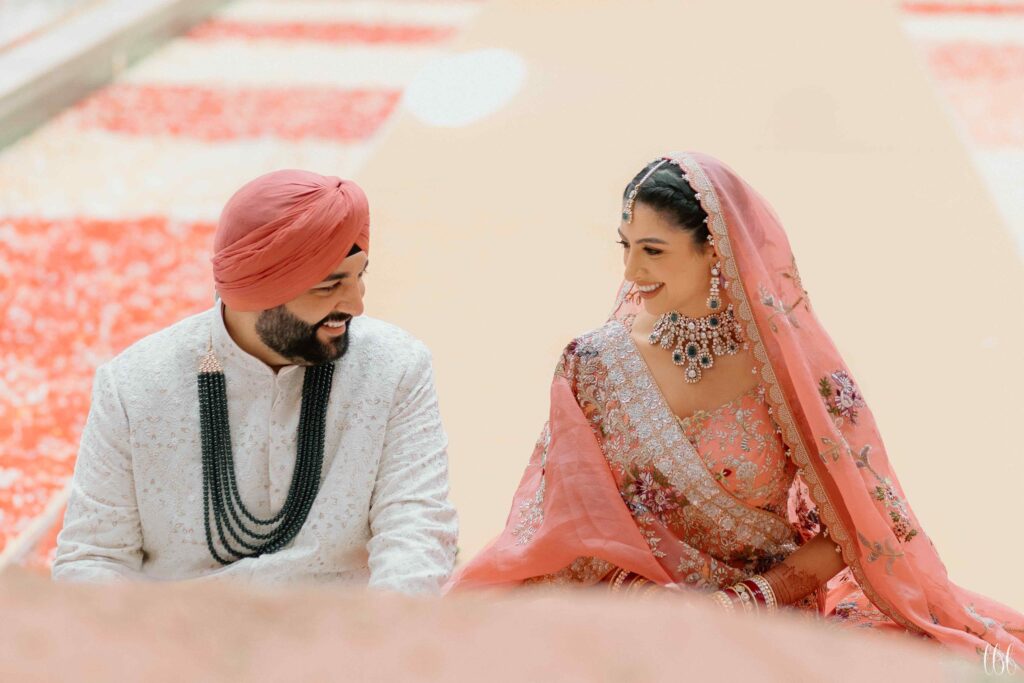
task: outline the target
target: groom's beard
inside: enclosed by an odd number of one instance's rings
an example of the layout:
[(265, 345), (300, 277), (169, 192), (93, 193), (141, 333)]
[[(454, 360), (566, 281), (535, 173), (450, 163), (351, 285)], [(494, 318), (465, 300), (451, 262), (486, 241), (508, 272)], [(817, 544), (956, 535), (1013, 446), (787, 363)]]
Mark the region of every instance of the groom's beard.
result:
[[(283, 304), (274, 308), (262, 311), (257, 318), (255, 329), (261, 341), (268, 347), (283, 357), (299, 365), (317, 365), (338, 360), (346, 353), (349, 343), (349, 334), (352, 322), (352, 316), (344, 313), (333, 313), (314, 325), (310, 325), (289, 312)], [(346, 331), (325, 344), (317, 336), (319, 328), (326, 322), (342, 322), (346, 322)]]

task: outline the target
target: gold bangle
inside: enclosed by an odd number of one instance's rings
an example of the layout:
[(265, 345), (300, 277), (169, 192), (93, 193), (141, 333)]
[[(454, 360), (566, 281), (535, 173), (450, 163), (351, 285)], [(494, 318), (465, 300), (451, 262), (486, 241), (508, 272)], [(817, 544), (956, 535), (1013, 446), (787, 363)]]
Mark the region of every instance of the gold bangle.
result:
[(630, 593), (633, 592), (641, 586), (646, 583), (648, 583), (648, 580), (641, 576), (637, 575), (630, 581), (625, 590), (626, 593)]
[(720, 604), (726, 612), (735, 613), (735, 607), (731, 598), (723, 591), (720, 590), (713, 593), (711, 597), (714, 601)]
[(661, 592), (657, 590), (663, 587), (656, 583), (652, 582), (642, 591), (642, 597), (646, 598), (657, 592)]

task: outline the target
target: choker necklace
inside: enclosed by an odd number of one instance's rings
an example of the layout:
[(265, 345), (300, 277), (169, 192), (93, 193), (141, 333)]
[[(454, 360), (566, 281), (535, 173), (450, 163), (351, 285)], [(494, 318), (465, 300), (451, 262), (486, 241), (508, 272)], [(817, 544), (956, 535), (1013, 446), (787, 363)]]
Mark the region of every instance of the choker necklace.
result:
[[(326, 415), (334, 368), (333, 362), (305, 368), (298, 430), (297, 457), (289, 491), (281, 511), (267, 519), (255, 517), (243, 503), (238, 490), (230, 438), (225, 378), (222, 366), (214, 354), (211, 346), (201, 362), (198, 375), (198, 390), (202, 444), (203, 490), (203, 514), (207, 546), (214, 559), (225, 566), (239, 559), (276, 552), (292, 541), (304, 524), (318, 491), (323, 461)], [(213, 538), (214, 528), (222, 550), (218, 551)], [(213, 513), (213, 528), (210, 522), (211, 509)]]
[(698, 383), (704, 372), (714, 366), (715, 357), (735, 354), (739, 351), (742, 341), (742, 329), (735, 317), (733, 306), (729, 304), (723, 313), (715, 312), (703, 317), (692, 318), (673, 311), (660, 316), (648, 340), (651, 345), (659, 344), (664, 349), (672, 349), (672, 360), (676, 365), (685, 366), (684, 376), (687, 383)]

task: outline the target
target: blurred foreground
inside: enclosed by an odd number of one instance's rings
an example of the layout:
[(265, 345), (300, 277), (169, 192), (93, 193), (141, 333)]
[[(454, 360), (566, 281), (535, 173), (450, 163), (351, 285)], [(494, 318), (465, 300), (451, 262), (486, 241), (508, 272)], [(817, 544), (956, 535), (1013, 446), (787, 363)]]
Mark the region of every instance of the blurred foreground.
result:
[(982, 664), (952, 659), (934, 645), (899, 636), (866, 633), (796, 617), (756, 618), (726, 615), (697, 596), (662, 596), (646, 603), (582, 592), (521, 594), (516, 597), (460, 596), (438, 600), (313, 588), (256, 588), (222, 584), (79, 586), (55, 584), (17, 571), (0, 576), (0, 680), (101, 682), (127, 680), (170, 683), (212, 681), (505, 681), (763, 681), (960, 681), (984, 678)]

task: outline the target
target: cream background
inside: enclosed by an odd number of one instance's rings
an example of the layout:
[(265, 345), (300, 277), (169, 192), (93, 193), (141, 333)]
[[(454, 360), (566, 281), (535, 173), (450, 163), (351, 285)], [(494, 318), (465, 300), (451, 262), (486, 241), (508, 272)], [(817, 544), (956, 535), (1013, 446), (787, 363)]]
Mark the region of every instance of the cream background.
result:
[(613, 242), (622, 188), (638, 168), (663, 151), (695, 148), (721, 157), (764, 194), (782, 216), (817, 313), (838, 344), (869, 402), (911, 505), (958, 583), (1024, 610), (1020, 514), (1024, 475), (1020, 428), (1024, 421), (1024, 272), (1009, 237), (939, 102), (890, 2), (783, 0), (770, 3), (658, 0), (628, 2), (492, 0), (452, 49), (504, 47), (520, 53), (529, 69), (524, 89), (504, 110), (480, 123), (459, 129), (428, 128), (403, 113), (359, 176), (373, 202), (374, 240), (367, 311), (408, 328), (431, 346), (450, 447), (453, 497), (460, 512), (462, 560), (472, 556), (502, 528), (513, 493), (546, 415), (548, 382), (561, 349), (573, 336), (604, 322), (621, 276), (618, 248)]

